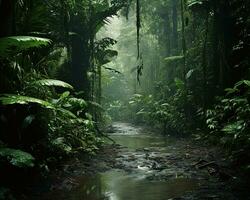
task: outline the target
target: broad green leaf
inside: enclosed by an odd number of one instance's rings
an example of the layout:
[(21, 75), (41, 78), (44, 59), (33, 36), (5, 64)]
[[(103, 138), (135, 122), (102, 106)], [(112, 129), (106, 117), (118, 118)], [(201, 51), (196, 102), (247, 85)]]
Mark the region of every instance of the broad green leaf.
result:
[(13, 56), (23, 51), (28, 50), (31, 48), (39, 48), (50, 45), (51, 44), (51, 40), (44, 38), (28, 36), (12, 36), (8, 37), (0, 38), (0, 56), (5, 57)]
[(73, 106), (78, 106), (82, 108), (86, 108), (88, 104), (87, 103), (85, 100), (77, 98), (69, 98), (68, 100), (68, 104), (69, 103)]
[(26, 152), (19, 150), (8, 148), (0, 148), (0, 156), (5, 158), (13, 165), (19, 167), (32, 167), (34, 166), (34, 162), (35, 158), (30, 154)]
[(67, 88), (73, 90), (73, 86), (72, 86), (69, 84), (63, 81), (51, 79), (42, 79), (44, 80), (40, 80), (33, 82), (33, 84), (45, 86), (53, 86)]
[(73, 113), (68, 110), (58, 107), (47, 101), (46, 101), (39, 99), (31, 97), (18, 95), (12, 94), (2, 94), (4, 95), (0, 96), (0, 101), (2, 105), (7, 105), (18, 104), (27, 105), (31, 103), (34, 103), (40, 105), (40, 106), (45, 108), (50, 109), (56, 110), (62, 112), (62, 113), (71, 117), (76, 118), (76, 117)]
[(55, 108), (53, 104), (50, 103), (50, 102), (35, 98), (26, 96), (11, 94), (5, 94), (1, 96), (0, 97), (0, 102), (4, 105), (21, 104), (26, 104), (33, 103), (41, 105), (41, 106), (46, 108), (53, 109)]

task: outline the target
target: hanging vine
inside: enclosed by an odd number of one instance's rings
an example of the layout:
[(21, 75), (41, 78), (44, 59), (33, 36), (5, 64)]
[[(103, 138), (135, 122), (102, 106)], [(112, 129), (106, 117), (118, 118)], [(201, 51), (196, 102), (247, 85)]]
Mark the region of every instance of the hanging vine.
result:
[(140, 37), (141, 21), (141, 15), (140, 15), (141, 13), (140, 8), (141, 10), (140, 1), (141, 0), (136, 0), (136, 20), (137, 36), (137, 58), (138, 62), (137, 67), (137, 81), (140, 85), (140, 76), (142, 75), (143, 65), (142, 56), (140, 50)]

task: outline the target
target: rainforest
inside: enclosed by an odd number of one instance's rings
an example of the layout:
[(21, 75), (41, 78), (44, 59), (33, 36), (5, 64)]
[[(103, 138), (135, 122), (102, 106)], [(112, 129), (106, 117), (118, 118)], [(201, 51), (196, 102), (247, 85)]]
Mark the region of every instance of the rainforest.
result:
[(242, 0), (0, 0), (0, 200), (245, 200), (250, 199), (250, 73), (250, 2)]

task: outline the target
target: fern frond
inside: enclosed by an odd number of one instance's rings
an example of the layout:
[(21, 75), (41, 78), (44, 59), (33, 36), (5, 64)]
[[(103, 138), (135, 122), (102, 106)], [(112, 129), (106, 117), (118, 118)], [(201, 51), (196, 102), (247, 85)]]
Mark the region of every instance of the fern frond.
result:
[(8, 37), (0, 38), (0, 56), (4, 57), (9, 56), (15, 55), (23, 51), (27, 50), (31, 48), (39, 48), (50, 45), (51, 44), (51, 40), (44, 38), (28, 36), (12, 36)]

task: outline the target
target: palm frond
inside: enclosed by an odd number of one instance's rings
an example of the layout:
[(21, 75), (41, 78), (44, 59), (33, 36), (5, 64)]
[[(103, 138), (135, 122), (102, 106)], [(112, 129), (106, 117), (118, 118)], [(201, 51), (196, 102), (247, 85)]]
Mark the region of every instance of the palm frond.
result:
[(103, 65), (108, 63), (114, 60), (115, 60), (118, 55), (118, 52), (114, 50), (108, 49), (102, 52), (99, 52), (99, 55), (97, 57), (100, 64)]
[(123, 7), (122, 3), (121, 5), (114, 5), (108, 8), (109, 9), (105, 8), (104, 10), (99, 10), (101, 11), (96, 12), (94, 16), (92, 16), (92, 20), (90, 21), (92, 25), (94, 31), (95, 30), (97, 33), (103, 25), (109, 23), (109, 19), (107, 18), (117, 15), (117, 12)]

